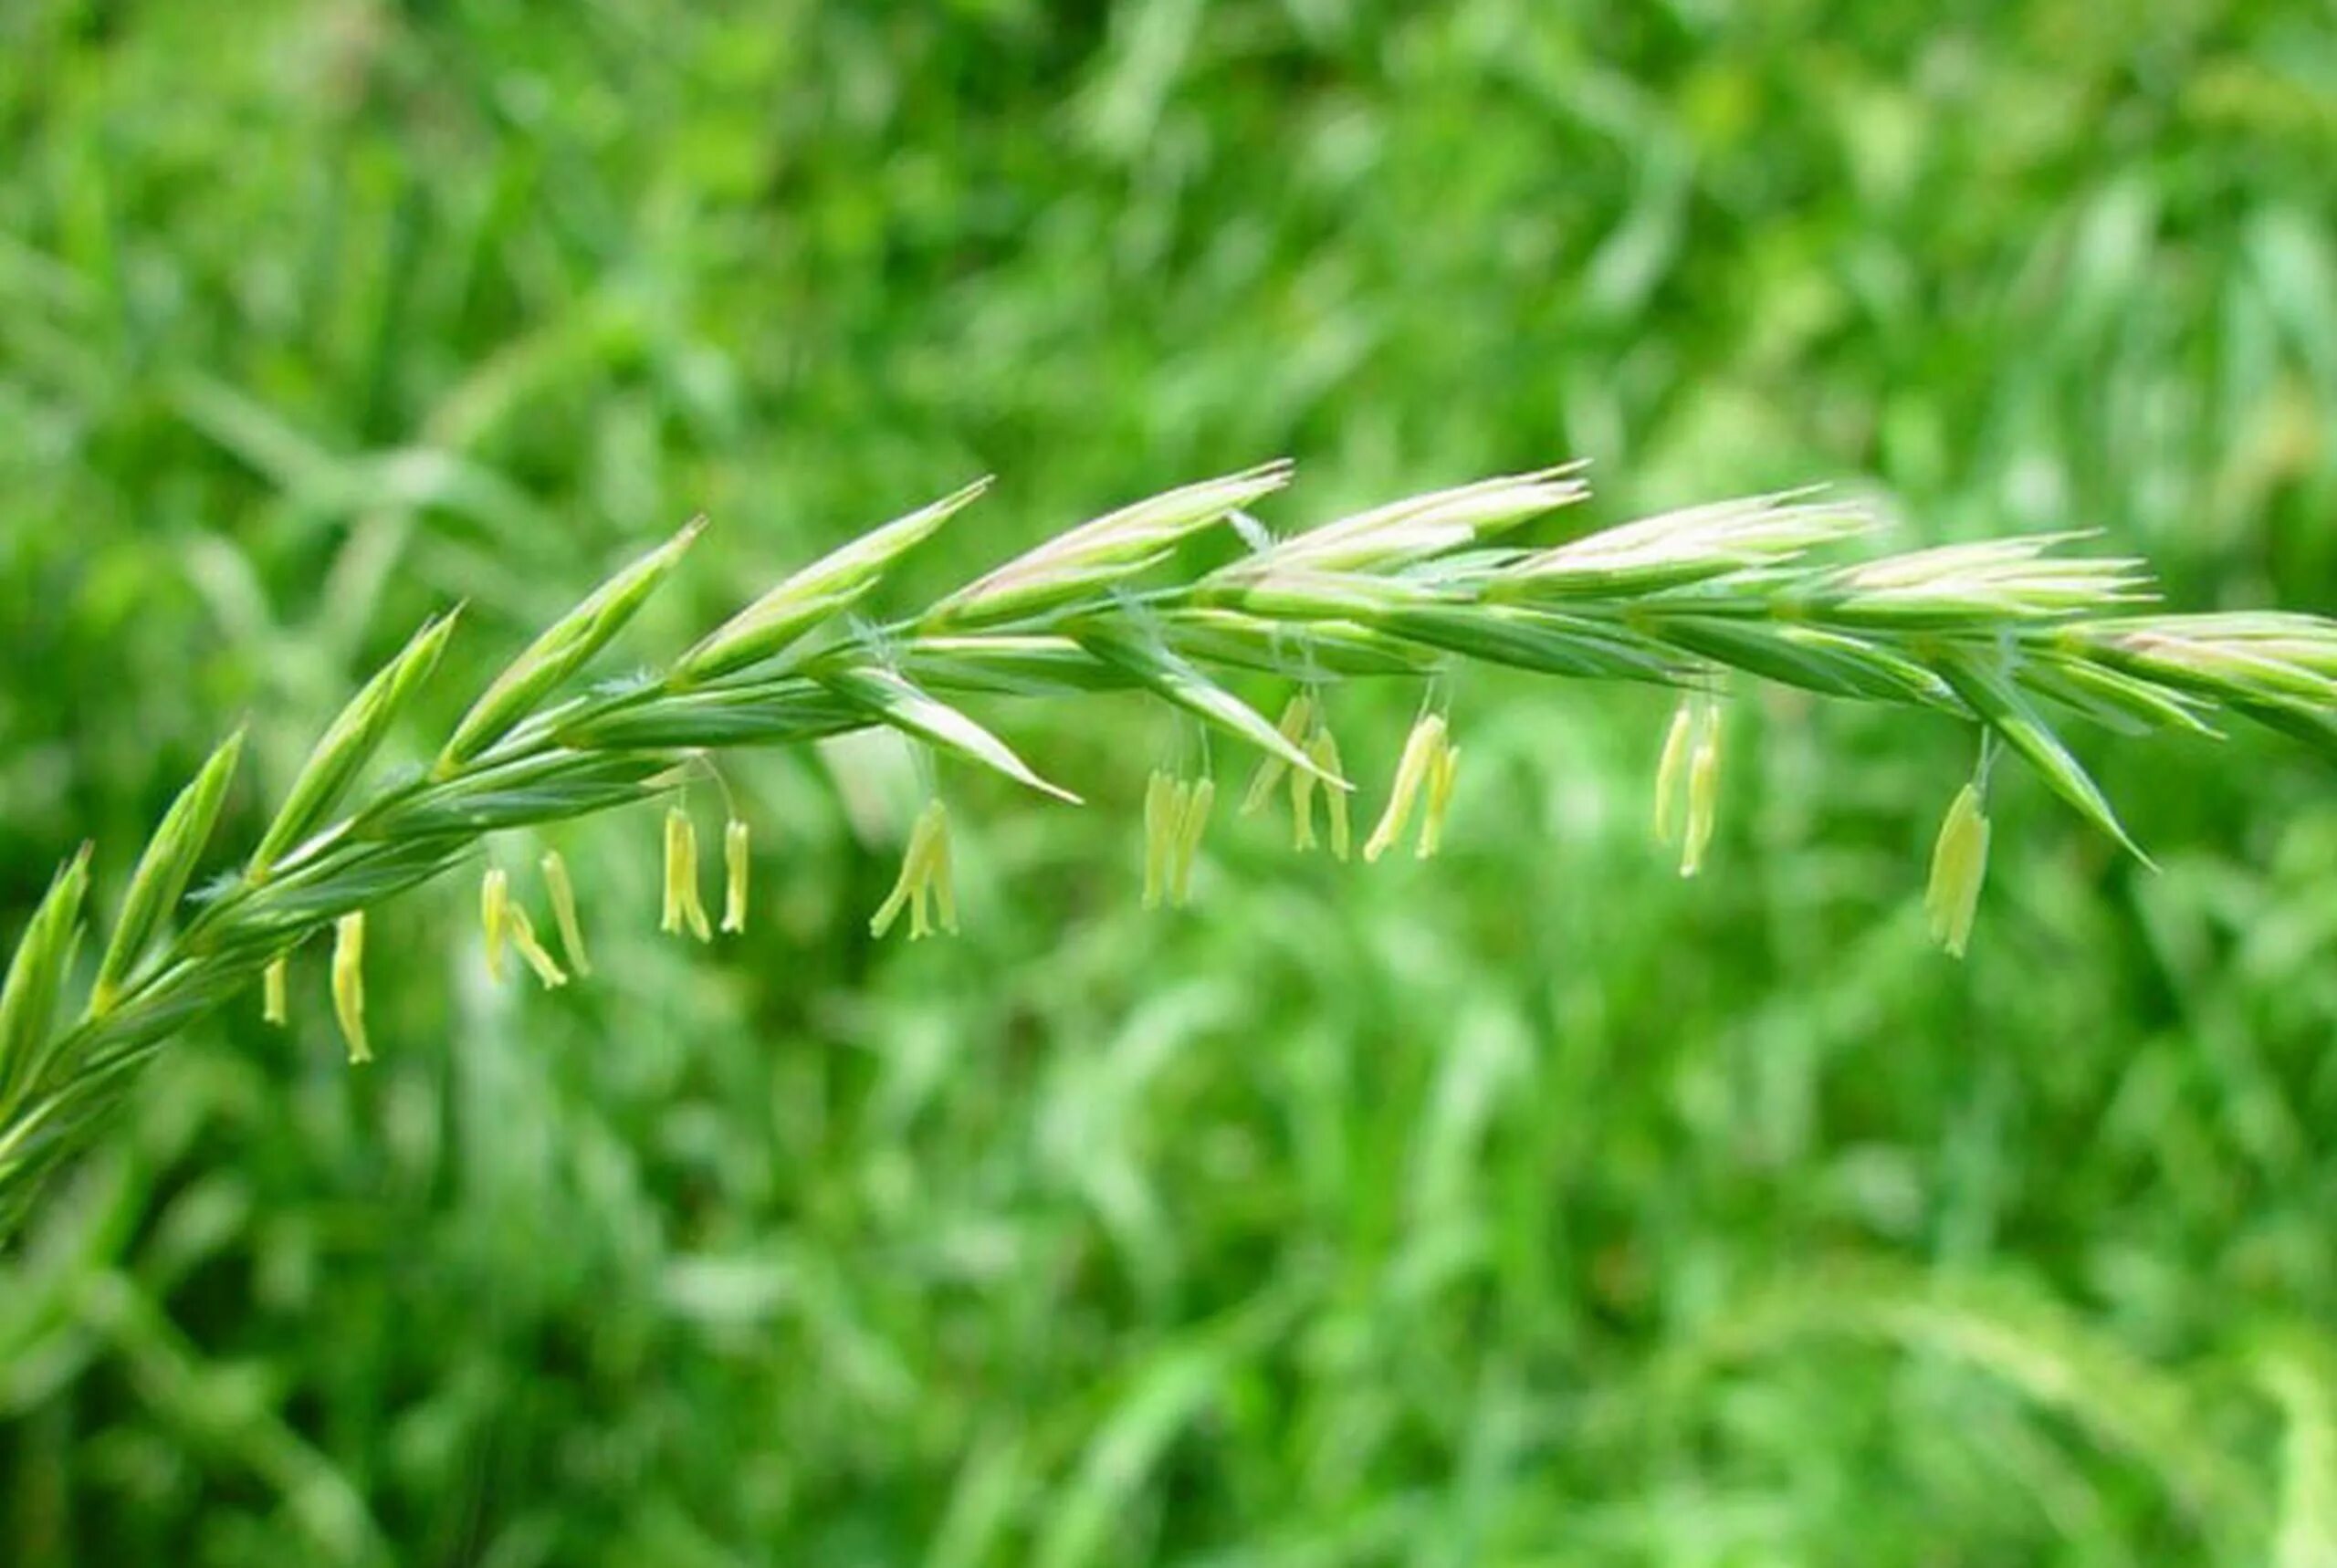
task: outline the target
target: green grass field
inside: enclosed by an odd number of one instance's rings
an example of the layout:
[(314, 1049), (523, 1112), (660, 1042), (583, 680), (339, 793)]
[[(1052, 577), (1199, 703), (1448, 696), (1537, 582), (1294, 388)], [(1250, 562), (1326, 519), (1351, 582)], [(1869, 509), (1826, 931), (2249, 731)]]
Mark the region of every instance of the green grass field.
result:
[[(1442, 858), (1345, 866), (1289, 852), (1286, 825), (1221, 821), (1188, 911), (1138, 908), (1145, 775), (1185, 740), (1157, 706), (987, 704), (983, 716), (1091, 801), (1083, 810), (953, 774), (964, 936), (915, 946), (868, 939), (916, 795), (883, 751), (762, 752), (725, 768), (757, 841), (755, 924), (707, 949), (660, 936), (654, 807), (497, 844), (515, 877), (553, 845), (574, 869), (599, 974), (552, 996), (487, 980), (468, 879), (404, 895), (372, 918), (372, 1067), (348, 1067), (312, 951), (278, 1032), (250, 1000), (188, 1032), (0, 1261), (0, 1563), (1230, 1567), (2337, 1564), (2337, 772), (2302, 747), (2248, 731), (2222, 744), (2075, 734), (2157, 873), (2014, 773), (1968, 962), (1925, 940), (1923, 870), (1972, 738), (1942, 718), (1741, 687), (1710, 868), (1684, 882), (1648, 831), (1663, 694), (1472, 672), (1451, 695), (1469, 758)], [(1300, 465), (1277, 525), (1575, 455), (1592, 459), (1592, 520), (1817, 479), (1873, 504), (1903, 546), (2073, 528), (2153, 559), (2175, 607), (2337, 609), (2337, 31), (2316, 2), (1671, 4), (689, 0), (0, 0), (0, 945), (85, 838), (107, 899), (175, 789), (238, 721), (251, 733), (220, 841), (246, 845), (340, 702), (433, 609), (468, 607), (406, 752), (612, 565), (703, 510), (713, 527), (623, 646), (660, 659), (795, 565), (984, 472), (1000, 484), (894, 585), (908, 603), (1122, 500), (1285, 454)], [(1342, 713), (1348, 763), (1379, 790), (1418, 698), (1389, 688)]]

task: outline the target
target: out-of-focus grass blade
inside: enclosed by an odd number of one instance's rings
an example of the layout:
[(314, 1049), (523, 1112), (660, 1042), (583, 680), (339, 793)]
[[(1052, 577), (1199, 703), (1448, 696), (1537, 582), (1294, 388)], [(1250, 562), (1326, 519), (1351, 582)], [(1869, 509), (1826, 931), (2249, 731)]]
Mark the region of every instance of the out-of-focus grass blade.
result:
[(2103, 793), (2049, 725), (2038, 716), (2007, 675), (1961, 648), (1941, 649), (1938, 670), (1973, 711), (2035, 767), (2052, 789), (2146, 866), (2154, 864), (2122, 826)]
[(1083, 803), (1078, 796), (1040, 777), (1008, 746), (969, 716), (926, 693), (889, 670), (864, 665), (824, 671), (817, 677), (833, 692), (867, 711), (875, 720), (990, 768), (1023, 785), (1075, 805)]
[(441, 754), (435, 770), (444, 775), (493, 744), (606, 644), (670, 574), (704, 527), (703, 517), (689, 522), (671, 538), (617, 572), (543, 633), (493, 681), (460, 722)]
[(150, 840), (132, 875), (118, 919), (100, 962), (90, 1002), (92, 1011), (104, 1011), (161, 925), (177, 906), (202, 851), (207, 842), (236, 768), (244, 736), (239, 729), (219, 746), (176, 799)]
[(1286, 763), (1342, 789), (1351, 786), (1326, 770), (1265, 717), (1212, 682), (1192, 664), (1122, 621), (1085, 623), (1074, 630), (1078, 642), (1096, 657), (1125, 672), (1170, 703)]
[(451, 613), (426, 621), (401, 653), (376, 674), (332, 722), (303, 766), (250, 862), (249, 875), (264, 877), (282, 856), (319, 827), (360, 769), (371, 758), (394, 720), (435, 665), (454, 628), (457, 615)]
[(2328, 1357), (2300, 1346), (2272, 1350), (2257, 1368), (2259, 1379), (2281, 1408), (2286, 1421), (2272, 1568), (2330, 1568), (2337, 1563), (2337, 1400), (2333, 1400)]
[(776, 655), (823, 623), (854, 607), (879, 584), (896, 559), (988, 490), (993, 481), (986, 476), (941, 499), (860, 538), (791, 576), (700, 642), (679, 660), (675, 673), (689, 683), (714, 679)]

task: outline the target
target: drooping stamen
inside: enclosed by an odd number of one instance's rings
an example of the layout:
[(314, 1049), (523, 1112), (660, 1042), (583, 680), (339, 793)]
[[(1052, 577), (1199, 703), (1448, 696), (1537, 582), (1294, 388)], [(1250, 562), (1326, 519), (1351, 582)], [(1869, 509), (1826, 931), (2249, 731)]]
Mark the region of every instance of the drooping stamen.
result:
[(500, 868), (489, 868), (483, 875), (481, 885), (481, 914), (486, 965), (490, 978), (499, 985), (506, 977), (506, 945), (510, 908), (507, 873)]
[(958, 930), (953, 873), (950, 859), (946, 807), (937, 799), (925, 807), (913, 826), (895, 885), (870, 921), (871, 936), (882, 938), (906, 908), (911, 915), (911, 940), (931, 934), (928, 900), (938, 902), (942, 928), (953, 934)]
[(1179, 821), (1170, 867), (1169, 900), (1179, 909), (1189, 904), (1193, 865), (1213, 807), (1215, 789), (1214, 779), (1205, 777), (1189, 786)]
[(686, 810), (678, 806), (669, 808), (665, 823), (665, 873), (660, 930), (677, 935), (686, 929), (701, 942), (710, 941), (711, 928), (698, 890), (697, 847), (694, 823)]
[(1313, 802), (1317, 784), (1316, 777), (1312, 772), (1293, 768), (1288, 773), (1290, 802), (1293, 818), (1294, 849), (1300, 852), (1311, 851), (1316, 844), (1313, 818)]
[(952, 936), (959, 933), (954, 883), (954, 862), (946, 810), (938, 799), (927, 809), (934, 821), (927, 875), (931, 890), (940, 929)]
[(1686, 795), (1687, 807), (1680, 873), (1685, 879), (1699, 874), (1716, 826), (1722, 718), (1719, 703), (1707, 697), (1703, 701), (1695, 743), (1689, 764)]
[(515, 904), (508, 908), (508, 916), (511, 944), (545, 989), (558, 988), (567, 984), (568, 977), (541, 944), (524, 908)]
[[(1325, 789), (1323, 793), (1328, 821), (1328, 845), (1334, 859), (1346, 862), (1351, 855), (1351, 827), (1347, 789)], [(1327, 727), (1318, 728), (1307, 748), (1307, 754), (1328, 776), (1345, 778), (1343, 763), (1334, 737)]]
[(1182, 810), (1178, 793), (1183, 789), (1165, 770), (1155, 769), (1148, 779), (1144, 806), (1144, 878), (1142, 907), (1148, 910), (1158, 908), (1165, 893), (1174, 829)]
[(1438, 853), (1455, 779), (1460, 751), (1447, 743), (1441, 744), (1427, 783), (1421, 826), (1416, 852), (1418, 859), (1430, 859)]
[(574, 894), (564, 861), (557, 851), (548, 851), (541, 860), (540, 866), (560, 936), (571, 967), (578, 977), (589, 977), (592, 972), (581, 926)]
[(1682, 805), (1684, 798), (1684, 774), (1688, 760), (1695, 714), (1695, 698), (1683, 696), (1676, 708), (1666, 736), (1656, 777), (1653, 831), (1659, 842), (1669, 845), (1677, 841)]
[(1934, 849), (1924, 906), (1931, 935), (1951, 956), (1961, 959), (1965, 955), (1985, 877), (1991, 830), (1977, 786), (1967, 782), (1959, 791), (1947, 811)]
[(267, 965), (263, 976), (263, 1021), (273, 1026), (284, 1027), (288, 1021), (288, 956), (279, 955)]
[(331, 990), (337, 1021), (347, 1043), (349, 1061), (356, 1065), (372, 1061), (364, 1017), (365, 1000), (362, 968), (365, 925), (365, 914), (359, 910), (339, 917), (335, 925), (335, 946), (331, 962)]
[(728, 822), (725, 831), (725, 902), (720, 928), (724, 933), (737, 934), (744, 932), (748, 910), (750, 862), (750, 833), (747, 822), (734, 818)]
[(1423, 714), (1411, 729), (1399, 764), (1389, 803), (1364, 850), (1366, 862), (1376, 862), (1402, 835), (1410, 820), (1415, 804), (1445, 743), (1446, 724), (1441, 714)]
[[(1270, 754), (1257, 766), (1245, 792), (1239, 813), (1246, 818), (1263, 809), (1288, 764), (1279, 756)], [(1284, 740), (1297, 747), (1315, 722), (1315, 705), (1310, 695), (1303, 691), (1291, 696), (1276, 726)]]

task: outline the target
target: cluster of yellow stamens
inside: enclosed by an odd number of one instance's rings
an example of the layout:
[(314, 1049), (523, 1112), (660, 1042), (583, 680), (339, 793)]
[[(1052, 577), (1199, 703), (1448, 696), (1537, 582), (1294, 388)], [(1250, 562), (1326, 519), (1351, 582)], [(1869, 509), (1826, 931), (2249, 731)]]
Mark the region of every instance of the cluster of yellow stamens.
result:
[(1451, 744), (1447, 721), (1440, 713), (1426, 713), (1415, 722), (1400, 757), (1388, 805), (1363, 850), (1365, 860), (1377, 862), (1405, 833), (1416, 809), (1420, 812), (1420, 826), (1416, 849), (1417, 858), (1429, 859), (1438, 853), (1457, 773), (1459, 749)]
[(896, 885), (870, 920), (871, 936), (882, 938), (906, 908), (911, 915), (910, 938), (914, 941), (933, 934), (937, 916), (939, 929), (953, 935), (959, 932), (948, 812), (938, 798), (928, 803), (914, 822)]
[(1143, 908), (1158, 908), (1164, 898), (1175, 907), (1184, 907), (1189, 900), (1192, 872), (1197, 852), (1213, 808), (1215, 781), (1208, 777), (1188, 781), (1156, 768), (1149, 778), (1144, 806), (1145, 846)]
[(1680, 875), (1693, 878), (1702, 868), (1716, 825), (1722, 719), (1720, 703), (1708, 693), (1696, 693), (1683, 697), (1675, 712), (1661, 758), (1656, 785), (1654, 831), (1660, 842), (1681, 844)]
[(507, 946), (517, 950), (545, 989), (565, 986), (569, 977), (540, 943), (527, 911), (510, 898), (508, 875), (501, 868), (490, 868), (481, 879), (481, 911), (487, 967), (491, 978), (499, 983), (505, 978)]
[(1326, 822), (1327, 846), (1334, 858), (1345, 862), (1351, 854), (1351, 827), (1346, 789), (1326, 783), (1325, 779), (1344, 779), (1344, 765), (1336, 739), (1323, 720), (1321, 704), (1312, 695), (1303, 692), (1289, 699), (1277, 727), (1283, 738), (1314, 763), (1316, 771), (1294, 767), (1280, 756), (1269, 755), (1253, 773), (1240, 809), (1243, 816), (1253, 815), (1264, 809), (1276, 786), (1286, 779), (1293, 819), (1294, 849), (1303, 852), (1318, 847), (1315, 826), (1315, 800), (1321, 794)]

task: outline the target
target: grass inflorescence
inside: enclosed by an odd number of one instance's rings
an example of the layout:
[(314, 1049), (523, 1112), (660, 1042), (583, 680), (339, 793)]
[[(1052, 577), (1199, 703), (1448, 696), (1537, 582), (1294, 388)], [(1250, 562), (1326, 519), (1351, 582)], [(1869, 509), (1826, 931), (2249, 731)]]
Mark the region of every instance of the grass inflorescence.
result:
[[(371, 1056), (363, 1011), (363, 915), (373, 904), (466, 862), (489, 835), (669, 795), (710, 753), (880, 727), (1074, 803), (959, 701), (990, 693), (1066, 700), (1109, 691), (1144, 691), (1263, 755), (1245, 810), (1288, 779), (1300, 847), (1313, 843), (1313, 800), (1328, 800), (1334, 853), (1347, 858), (1349, 791), (1325, 712), (1330, 691), (1351, 679), (1414, 680), (1428, 695), (1363, 858), (1376, 861), (1419, 821), (1418, 853), (1436, 851), (1460, 757), (1437, 695), (1468, 664), (1675, 687), (1683, 695), (1659, 768), (1658, 834), (1682, 842), (1683, 875), (1703, 866), (1718, 801), (1723, 681), (1745, 674), (1832, 696), (1936, 709), (1980, 727), (1982, 767), (1949, 810), (1926, 899), (1934, 936), (1959, 956), (1969, 938), (1986, 856), (1988, 765), (1999, 745), (2024, 758), (2051, 790), (2132, 853), (2143, 853), (2059, 732), (2071, 716), (2134, 734), (2212, 733), (2225, 714), (2266, 724), (2337, 753), (2337, 622), (2283, 612), (2190, 615), (2157, 612), (2143, 562), (2072, 554), (2067, 534), (1846, 559), (1871, 532), (1863, 510), (1799, 491), (1691, 507), (1540, 549), (1510, 543), (1512, 530), (1588, 496), (1577, 467), (1550, 468), (1416, 497), (1278, 538), (1248, 512), (1290, 481), (1281, 462), (1168, 491), (1070, 530), (904, 618), (876, 624), (860, 612), (897, 559), (983, 494), (980, 482), (861, 538), (765, 593), (657, 674), (579, 691), (584, 669), (682, 563), (701, 521), (624, 568), (529, 645), (475, 700), (425, 769), (358, 788), (456, 626), (453, 614), (432, 616), (329, 725), (242, 869), (180, 907), (235, 772), (241, 737), (229, 737), (188, 786), (141, 855), (83, 1002), (65, 1004), (89, 875), (86, 848), (62, 869), (19, 944), (0, 1003), (0, 1227), (16, 1227), (44, 1174), (78, 1148), (143, 1061), (180, 1029), (265, 973), (269, 1016), (281, 1017), (287, 956), (330, 925), (334, 1005), (354, 1060)], [(548, 987), (589, 971), (564, 864), (542, 868), (568, 968), (551, 956), (498, 870), (482, 891), (490, 960), (499, 970), (508, 945)], [(1158, 777), (1147, 807), (1147, 902), (1184, 904), (1215, 781)], [(947, 811), (937, 798), (919, 819), (899, 881), (871, 925), (881, 936), (906, 908), (914, 936), (958, 926)], [(692, 821), (678, 809), (667, 816), (665, 928), (708, 939)], [(726, 827), (724, 930), (746, 921), (747, 828)], [(1298, 688), (1277, 724), (1228, 685), (1269, 676)], [(1240, 552), (1220, 565), (1182, 566), (1211, 529), (1238, 535)]]

